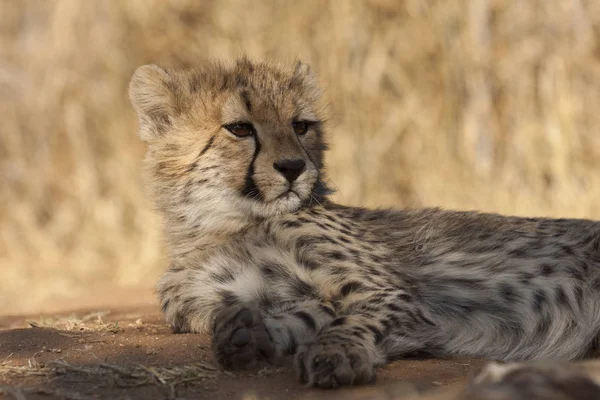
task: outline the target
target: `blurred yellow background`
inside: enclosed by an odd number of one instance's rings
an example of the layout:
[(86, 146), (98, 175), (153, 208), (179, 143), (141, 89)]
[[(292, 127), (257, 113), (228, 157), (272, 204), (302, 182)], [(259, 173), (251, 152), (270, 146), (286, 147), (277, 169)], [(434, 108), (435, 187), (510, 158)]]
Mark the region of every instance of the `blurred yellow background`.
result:
[(458, 1), (410, 0), (181, 0), (36, 1), (0, 0), (0, 313), (34, 312), (62, 296), (73, 300), (96, 291), (110, 295), (111, 287), (152, 286), (165, 263), (158, 220), (143, 192), (141, 165), (144, 148), (137, 135), (137, 122), (127, 99), (127, 83), (136, 66), (152, 62), (167, 66), (190, 66), (209, 58), (229, 59), (244, 54), (260, 59), (305, 60), (317, 71), (332, 107), (331, 149), (327, 158), (336, 200), (347, 204), (374, 206), (438, 206), (526, 215), (600, 218), (600, 0), (466, 0)]

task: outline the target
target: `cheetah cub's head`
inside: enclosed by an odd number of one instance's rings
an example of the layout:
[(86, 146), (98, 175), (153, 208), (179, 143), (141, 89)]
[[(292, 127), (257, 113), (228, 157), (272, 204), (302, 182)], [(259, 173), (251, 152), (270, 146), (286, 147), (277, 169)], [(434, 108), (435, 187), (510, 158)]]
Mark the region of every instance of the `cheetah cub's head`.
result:
[(293, 68), (287, 69), (264, 63), (253, 63), (245, 58), (229, 65), (214, 62), (196, 70), (178, 71), (166, 70), (154, 65), (141, 66), (135, 73), (130, 84), (130, 98), (140, 120), (140, 136), (148, 145), (146, 162), (153, 180), (153, 187), (158, 205), (170, 214), (179, 214), (183, 219), (194, 213), (239, 212), (251, 215), (266, 216), (295, 211), (307, 204), (320, 201), (328, 191), (323, 183), (322, 160), (325, 147), (322, 136), (323, 110), (315, 77), (307, 65), (299, 63)]

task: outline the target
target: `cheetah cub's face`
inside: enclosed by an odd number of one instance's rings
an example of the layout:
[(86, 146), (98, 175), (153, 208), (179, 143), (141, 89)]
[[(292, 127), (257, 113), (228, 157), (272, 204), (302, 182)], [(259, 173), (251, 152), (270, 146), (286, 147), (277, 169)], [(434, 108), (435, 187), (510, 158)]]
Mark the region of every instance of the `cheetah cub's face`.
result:
[(322, 153), (325, 147), (322, 137), (323, 116), (319, 89), (309, 67), (301, 63), (287, 70), (265, 63), (254, 63), (243, 59), (231, 65), (210, 64), (198, 70), (180, 71), (168, 71), (153, 65), (142, 66), (135, 72), (130, 85), (130, 97), (140, 119), (140, 135), (148, 145), (146, 163), (155, 182), (154, 188), (159, 204), (171, 212), (178, 209), (193, 212), (194, 207), (208, 207), (212, 210), (236, 210), (262, 216), (297, 211), (302, 205), (318, 200), (326, 191), (322, 178)]

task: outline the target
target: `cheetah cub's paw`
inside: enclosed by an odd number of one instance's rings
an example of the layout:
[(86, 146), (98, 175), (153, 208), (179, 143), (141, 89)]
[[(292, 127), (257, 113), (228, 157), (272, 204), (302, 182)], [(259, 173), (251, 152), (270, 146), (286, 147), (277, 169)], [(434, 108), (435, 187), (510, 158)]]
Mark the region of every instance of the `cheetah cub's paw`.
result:
[(238, 369), (252, 366), (259, 360), (271, 360), (275, 358), (276, 350), (267, 330), (262, 317), (258, 308), (246, 305), (227, 307), (216, 315), (212, 344), (214, 354), (219, 365), (227, 369)]
[(368, 351), (359, 344), (350, 342), (340, 343), (321, 343), (310, 344), (300, 349), (296, 356), (296, 367), (300, 380), (309, 386), (315, 386), (321, 388), (336, 388), (343, 385), (370, 383), (375, 380), (375, 373), (373, 360)]

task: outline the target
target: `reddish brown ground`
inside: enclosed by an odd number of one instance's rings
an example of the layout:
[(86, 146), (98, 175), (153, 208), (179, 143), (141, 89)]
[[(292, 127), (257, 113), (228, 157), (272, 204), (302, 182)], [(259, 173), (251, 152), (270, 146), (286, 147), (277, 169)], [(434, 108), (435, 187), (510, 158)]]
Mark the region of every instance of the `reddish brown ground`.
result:
[[(147, 292), (129, 297), (119, 294), (104, 303), (111, 305), (110, 309), (99, 307), (93, 302), (81, 301), (82, 305), (94, 307), (70, 312), (58, 312), (42, 315), (0, 317), (0, 387), (6, 394), (29, 399), (46, 399), (52, 396), (77, 399), (90, 397), (143, 399), (166, 398), (236, 399), (240, 398), (281, 399), (335, 399), (400, 398), (414, 387), (448, 386), (455, 387), (460, 385), (484, 363), (477, 360), (404, 360), (395, 362), (379, 370), (377, 383), (372, 386), (332, 392), (306, 388), (298, 383), (288, 363), (278, 367), (267, 366), (250, 371), (227, 373), (210, 370), (212, 364), (209, 337), (195, 334), (172, 334)], [(201, 379), (191, 376), (189, 381), (169, 385), (172, 381), (163, 384), (152, 378), (145, 384), (103, 375), (93, 375), (77, 372), (77, 368), (106, 364), (126, 370), (139, 364), (147, 367), (173, 367), (192, 364), (204, 361), (207, 368), (207, 378)], [(57, 373), (50, 369), (58, 359), (67, 362), (70, 369)], [(93, 312), (100, 312), (100, 320)]]

